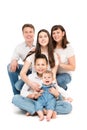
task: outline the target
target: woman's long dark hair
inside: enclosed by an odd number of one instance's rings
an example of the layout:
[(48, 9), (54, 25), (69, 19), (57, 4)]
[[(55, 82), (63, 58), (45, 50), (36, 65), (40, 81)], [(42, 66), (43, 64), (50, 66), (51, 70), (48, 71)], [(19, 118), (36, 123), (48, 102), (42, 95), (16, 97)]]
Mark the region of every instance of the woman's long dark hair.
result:
[(61, 25), (54, 25), (51, 29), (51, 34), (52, 42), (54, 49), (56, 48), (57, 44), (58, 43), (54, 40), (52, 34), (53, 36), (53, 31), (60, 29), (62, 32), (65, 32), (62, 42), (62, 48), (66, 48), (67, 47), (67, 43), (68, 45), (69, 43), (67, 39), (66, 32), (63, 26)]
[(54, 51), (51, 37), (49, 33), (46, 29), (42, 29), (38, 32), (37, 37), (36, 45), (35, 56), (38, 56), (36, 55), (41, 54), (41, 46), (38, 39), (39, 39), (39, 35), (41, 32), (45, 32), (47, 35), (49, 39), (48, 48), (48, 60), (51, 68), (53, 68), (55, 65), (54, 55)]

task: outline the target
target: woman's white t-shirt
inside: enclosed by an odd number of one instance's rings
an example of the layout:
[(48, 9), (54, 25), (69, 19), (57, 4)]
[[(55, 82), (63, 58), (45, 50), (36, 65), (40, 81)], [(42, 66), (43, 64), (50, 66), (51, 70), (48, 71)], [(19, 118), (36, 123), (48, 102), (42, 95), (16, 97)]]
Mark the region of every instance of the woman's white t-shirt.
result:
[[(61, 62), (61, 63), (68, 64), (68, 58), (72, 57), (73, 55), (74, 57), (74, 51), (70, 44), (69, 45), (68, 43), (67, 48), (63, 49), (64, 48), (58, 48), (60, 49), (57, 48), (54, 50), (57, 55), (59, 55)], [(70, 73), (71, 75), (71, 72), (64, 69), (59, 66), (58, 69), (58, 73)]]

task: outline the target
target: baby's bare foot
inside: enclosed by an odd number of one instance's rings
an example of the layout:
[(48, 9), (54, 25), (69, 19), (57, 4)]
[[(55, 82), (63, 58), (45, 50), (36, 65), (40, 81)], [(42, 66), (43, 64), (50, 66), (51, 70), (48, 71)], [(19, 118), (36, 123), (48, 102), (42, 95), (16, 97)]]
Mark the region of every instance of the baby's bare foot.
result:
[(44, 120), (44, 116), (40, 117), (39, 118), (40, 121)]
[(57, 114), (54, 110), (53, 112), (52, 117), (52, 119), (55, 119)]

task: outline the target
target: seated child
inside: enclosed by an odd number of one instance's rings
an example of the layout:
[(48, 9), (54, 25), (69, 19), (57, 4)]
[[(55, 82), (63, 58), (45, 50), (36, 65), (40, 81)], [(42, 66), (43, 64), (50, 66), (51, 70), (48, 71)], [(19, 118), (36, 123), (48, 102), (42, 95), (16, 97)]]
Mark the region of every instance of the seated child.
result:
[(52, 119), (53, 112), (55, 108), (56, 103), (56, 99), (53, 94), (50, 93), (50, 89), (51, 87), (55, 87), (53, 83), (53, 73), (52, 72), (47, 70), (47, 71), (44, 72), (42, 78), (43, 83), (41, 87), (41, 88), (43, 91), (42, 95), (39, 97), (38, 98), (35, 104), (36, 104), (36, 110), (40, 119), (41, 122), (44, 118), (44, 114), (43, 112), (44, 106), (46, 108), (47, 112), (46, 120), (49, 121), (50, 121), (51, 117)]

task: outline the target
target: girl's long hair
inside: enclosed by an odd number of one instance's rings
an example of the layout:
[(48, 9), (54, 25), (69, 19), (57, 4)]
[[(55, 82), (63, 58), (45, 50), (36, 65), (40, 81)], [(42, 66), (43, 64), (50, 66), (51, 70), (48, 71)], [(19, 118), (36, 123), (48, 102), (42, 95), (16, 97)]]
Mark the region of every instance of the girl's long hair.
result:
[(53, 68), (55, 65), (54, 55), (54, 51), (51, 37), (49, 33), (46, 29), (43, 29), (39, 31), (37, 35), (36, 48), (35, 52), (35, 56), (38, 56), (36, 55), (41, 54), (41, 46), (38, 39), (39, 39), (39, 35), (41, 32), (45, 32), (47, 35), (49, 39), (49, 42), (47, 46), (48, 46), (48, 61), (51, 68)]

